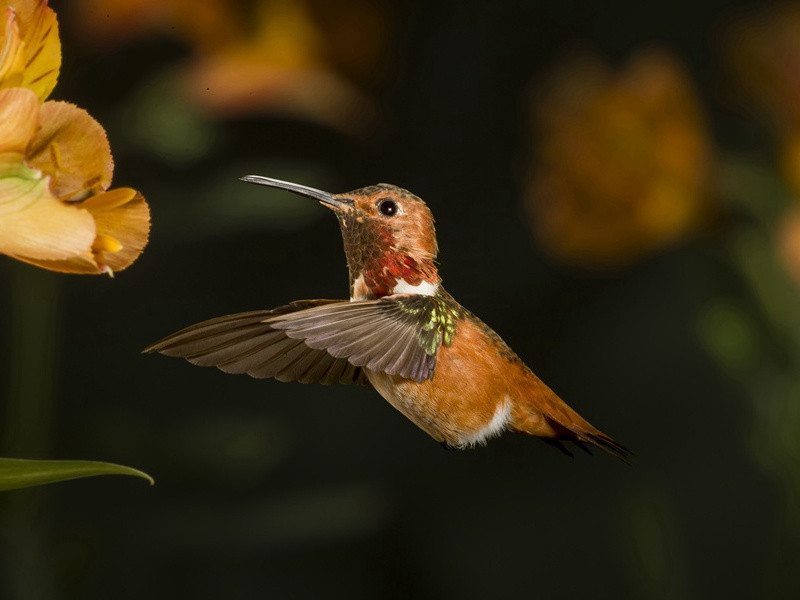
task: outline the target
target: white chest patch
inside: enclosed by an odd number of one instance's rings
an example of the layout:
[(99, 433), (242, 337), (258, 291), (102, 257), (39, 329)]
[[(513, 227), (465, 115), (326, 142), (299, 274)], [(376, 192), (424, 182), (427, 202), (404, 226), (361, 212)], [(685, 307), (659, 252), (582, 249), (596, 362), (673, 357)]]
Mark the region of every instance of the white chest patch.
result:
[[(391, 292), (394, 294), (413, 294), (431, 296), (435, 295), (438, 289), (439, 285), (424, 281), (417, 285), (412, 285), (401, 279), (396, 281), (395, 285)], [(354, 281), (350, 301), (364, 300), (370, 297), (368, 288), (365, 283), (363, 274), (360, 274)]]
[(394, 294), (413, 294), (431, 296), (435, 295), (438, 289), (439, 285), (424, 281), (417, 285), (411, 285), (404, 280), (401, 279), (396, 282), (395, 286), (392, 290)]
[(491, 420), (482, 428), (467, 435), (462, 436), (460, 440), (462, 446), (468, 447), (486, 443), (488, 439), (501, 434), (505, 429), (509, 422), (511, 413), (511, 403), (508, 397), (505, 397), (503, 401), (498, 404)]

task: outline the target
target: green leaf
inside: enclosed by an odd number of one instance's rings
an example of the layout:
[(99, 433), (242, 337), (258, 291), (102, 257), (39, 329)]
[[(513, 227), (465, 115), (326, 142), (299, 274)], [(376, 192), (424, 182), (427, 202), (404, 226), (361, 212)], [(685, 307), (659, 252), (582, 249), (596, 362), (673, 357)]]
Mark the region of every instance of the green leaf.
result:
[(35, 460), (0, 458), (0, 491), (16, 489), (73, 479), (102, 475), (127, 475), (143, 478), (153, 485), (154, 481), (148, 474), (130, 467), (110, 463), (90, 461)]

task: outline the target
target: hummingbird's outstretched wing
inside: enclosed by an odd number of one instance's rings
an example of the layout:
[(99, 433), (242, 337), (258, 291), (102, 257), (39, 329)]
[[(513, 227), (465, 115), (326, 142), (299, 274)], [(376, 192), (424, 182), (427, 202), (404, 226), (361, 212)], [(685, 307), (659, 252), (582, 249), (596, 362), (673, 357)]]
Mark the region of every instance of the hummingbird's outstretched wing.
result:
[(274, 377), (282, 381), (369, 384), (362, 367), (423, 382), (433, 376), (438, 348), (451, 339), (455, 329), (455, 319), (442, 298), (413, 295), (396, 295), (368, 301), (322, 300), (299, 301), (277, 309), (244, 313), (214, 319), (188, 327), (146, 348), (145, 352), (157, 351), (166, 355), (183, 357), (198, 366), (215, 366), (228, 373), (245, 373), (258, 378)]
[(374, 300), (334, 303), (272, 317), (268, 322), (273, 328), (285, 331), (289, 337), (303, 340), (310, 348), (326, 350), (332, 356), (346, 359), (353, 365), (421, 382), (433, 377), (438, 349), (442, 343), (449, 344), (455, 331), (456, 321), (455, 307), (451, 307), (443, 297), (405, 294), (384, 297)]
[(281, 314), (303, 310), (309, 307), (342, 302), (338, 300), (307, 300), (292, 303), (275, 309), (255, 311), (229, 315), (205, 321), (185, 328), (147, 347), (143, 352), (158, 352), (168, 356), (181, 357), (198, 366), (215, 366), (226, 373), (239, 374), (246, 373), (256, 378), (276, 378), (282, 381), (298, 381), (302, 383), (319, 383), (330, 385), (336, 383), (370, 385), (362, 369), (351, 364), (345, 359), (335, 358), (326, 352), (309, 348), (300, 340), (291, 339), (282, 331), (274, 329), (266, 320)]

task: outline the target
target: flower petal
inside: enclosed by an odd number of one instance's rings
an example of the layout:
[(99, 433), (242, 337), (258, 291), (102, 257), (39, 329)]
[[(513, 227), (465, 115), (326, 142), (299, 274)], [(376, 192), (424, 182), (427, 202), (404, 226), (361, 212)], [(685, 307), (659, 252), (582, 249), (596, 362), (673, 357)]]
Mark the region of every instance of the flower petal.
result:
[(97, 230), (97, 237), (94, 245), (97, 262), (115, 271), (123, 270), (136, 260), (147, 244), (150, 226), (150, 215), (149, 208), (142, 194), (130, 188), (117, 188), (87, 199), (81, 206), (90, 212), (95, 219)]
[(136, 260), (146, 246), (150, 227), (149, 208), (143, 196), (135, 190), (128, 188), (118, 188), (91, 197), (79, 205), (93, 216), (95, 220), (97, 233), (89, 252), (63, 260), (53, 261), (27, 260), (26, 262), (49, 269), (63, 272), (88, 274), (109, 273), (125, 269)]
[(89, 249), (95, 237), (95, 225), (91, 215), (87, 210), (61, 202), (50, 193), (48, 179), (38, 171), (27, 167), (21, 163), (15, 166), (5, 161), (0, 172), (0, 252), (23, 260), (57, 260), (83, 253)]
[[(9, 61), (8, 82), (0, 78), (0, 87), (21, 86), (31, 89), (44, 102), (56, 84), (61, 62), (61, 53), (57, 19), (53, 10), (48, 7), (46, 0), (0, 0), (0, 8), (5, 9), (8, 16), (4, 47), (15, 33), (22, 43), (17, 52), (22, 52), (24, 56), (21, 62), (17, 56), (13, 56), (13, 62)], [(0, 74), (5, 65), (0, 59)], [(11, 55), (2, 58), (10, 59)]]
[(23, 38), (27, 51), (27, 58), (24, 76), (23, 85), (33, 90), (42, 101), (46, 99), (55, 87), (61, 66), (61, 49), (58, 28), (58, 24), (55, 12), (47, 6), (46, 0), (37, 0), (37, 6), (29, 27), (23, 26), (22, 30)]
[(82, 198), (88, 193), (96, 193), (107, 189), (111, 181), (113, 169), (113, 161), (109, 144), (103, 127), (84, 110), (70, 103), (49, 101), (41, 106), (41, 128), (31, 142), (26, 153), (27, 162), (51, 176), (51, 190), (60, 200)]
[(13, 152), (20, 154), (20, 158), (29, 142), (34, 136), (39, 126), (39, 104), (35, 95), (32, 91), (22, 88), (11, 88), (9, 89), (0, 89), (0, 153)]
[(81, 254), (76, 254), (67, 259), (59, 260), (41, 260), (24, 257), (16, 256), (17, 259), (32, 265), (53, 271), (72, 274), (99, 274), (103, 272), (94, 259), (91, 249)]
[(22, 84), (25, 61), (25, 50), (19, 32), (15, 11), (11, 8), (5, 8), (6, 21), (0, 49), (0, 88), (15, 87)]

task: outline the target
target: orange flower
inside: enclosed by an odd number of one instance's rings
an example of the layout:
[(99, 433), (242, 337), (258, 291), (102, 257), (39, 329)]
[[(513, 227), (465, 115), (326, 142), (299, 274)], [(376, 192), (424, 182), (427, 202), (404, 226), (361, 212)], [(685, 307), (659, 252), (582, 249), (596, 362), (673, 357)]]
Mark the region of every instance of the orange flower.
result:
[(114, 44), (148, 30), (160, 30), (183, 38), (194, 52), (193, 58), (177, 70), (174, 82), (181, 97), (204, 112), (223, 118), (262, 113), (285, 114), (314, 121), (350, 133), (358, 134), (369, 128), (377, 116), (377, 108), (355, 82), (367, 80), (376, 73), (390, 33), (388, 20), (373, 2), (354, 0), (333, 3), (308, 0), (213, 0), (201, 3), (191, 0), (77, 0), (77, 22), (82, 29), (82, 37), (106, 44)]
[(156, 31), (177, 36), (185, 40), (193, 47), (205, 51), (211, 51), (229, 43), (237, 37), (246, 25), (242, 18), (241, 2), (233, 0), (126, 0), (71, 0), (75, 17), (74, 26), (80, 29), (81, 37), (106, 46), (124, 43), (147, 32)]
[(48, 178), (39, 171), (31, 168), (24, 161), (25, 149), (39, 127), (40, 115), (40, 106), (34, 93), (23, 88), (0, 89), (0, 232), (0, 252), (20, 259), (41, 260), (63, 260), (80, 253), (90, 247), (95, 236), (95, 229), (90, 213), (59, 201), (50, 191)]
[(800, 286), (800, 206), (796, 203), (787, 209), (780, 221), (777, 233), (777, 248), (779, 257), (784, 267), (797, 286)]
[(736, 20), (727, 29), (722, 37), (724, 58), (741, 91), (771, 116), (780, 127), (800, 128), (800, 6), (793, 4), (781, 4)]
[(111, 273), (125, 268), (137, 258), (146, 244), (149, 230), (149, 208), (140, 193), (127, 188), (108, 190), (114, 166), (104, 129), (82, 109), (67, 103), (50, 101), (40, 104), (55, 84), (60, 62), (60, 47), (54, 13), (42, 2), (18, 0), (12, 7), (5, 6), (7, 18), (0, 57), (0, 253), (52, 270), (75, 273)]
[(615, 74), (599, 59), (574, 60), (558, 69), (534, 102), (533, 111), (537, 147), (526, 200), (537, 237), (549, 254), (566, 262), (594, 267), (620, 267), (678, 239), (699, 224), (709, 209), (707, 183), (711, 152), (702, 112), (685, 72), (673, 58), (662, 52), (647, 52), (635, 57), (625, 69)]
[(741, 93), (736, 98), (744, 97), (766, 114), (773, 123), (781, 144), (780, 167), (796, 194), (800, 194), (800, 5), (783, 3), (741, 18), (730, 24), (722, 37), (723, 57)]

